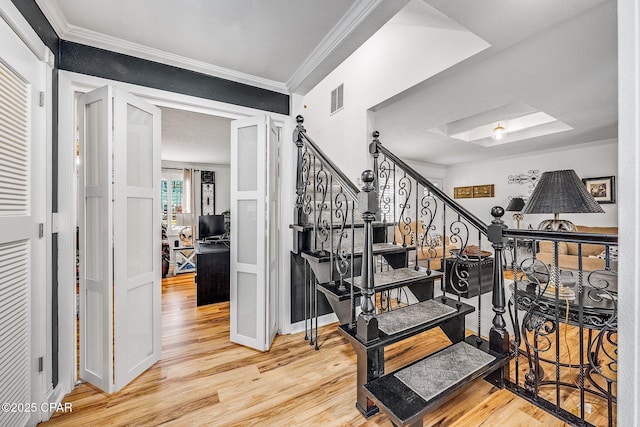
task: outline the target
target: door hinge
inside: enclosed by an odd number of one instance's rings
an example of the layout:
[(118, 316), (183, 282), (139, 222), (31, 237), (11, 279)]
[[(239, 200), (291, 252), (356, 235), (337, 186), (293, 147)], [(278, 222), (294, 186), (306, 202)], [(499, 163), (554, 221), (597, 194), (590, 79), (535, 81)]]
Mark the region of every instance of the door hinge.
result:
[(38, 372), (43, 372), (44, 368), (43, 363), (44, 365), (43, 357), (39, 357), (38, 360)]
[(44, 236), (44, 223), (39, 223), (39, 238), (43, 238)]
[(40, 93), (39, 91), (39, 105), (40, 107), (44, 107), (45, 103), (45, 92), (41, 91)]

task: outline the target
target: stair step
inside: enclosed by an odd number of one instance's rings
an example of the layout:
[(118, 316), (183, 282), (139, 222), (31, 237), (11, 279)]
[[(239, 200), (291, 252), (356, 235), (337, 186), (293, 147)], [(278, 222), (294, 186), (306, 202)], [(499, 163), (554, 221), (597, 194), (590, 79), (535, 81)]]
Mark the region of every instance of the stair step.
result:
[(490, 354), (488, 342), (472, 335), (464, 340), (426, 357), (402, 369), (374, 380), (364, 385), (367, 395), (381, 410), (387, 414), (394, 425), (420, 425), (423, 417), (442, 403), (457, 390), (463, 386), (504, 366), (508, 361), (508, 357), (501, 357)]
[[(474, 307), (450, 298), (444, 298), (440, 297), (433, 300), (428, 300), (415, 304), (376, 315), (380, 327), (380, 317), (387, 318), (382, 322), (388, 325), (395, 324), (404, 324), (407, 326), (395, 328), (396, 333), (387, 333), (381, 329), (379, 338), (369, 343), (364, 343), (358, 338), (356, 328), (351, 329), (346, 325), (339, 326), (339, 332), (349, 340), (354, 345), (360, 346), (370, 349), (385, 347), (431, 329), (439, 326), (444, 328), (445, 333), (452, 331), (447, 328), (447, 324), (462, 322), (460, 328), (461, 340), (464, 333), (464, 317), (469, 314), (475, 311)], [(427, 301), (433, 301), (439, 304), (452, 308), (452, 312), (441, 307), (442, 315), (436, 315), (435, 310), (431, 311), (433, 317), (426, 315), (420, 318), (420, 314), (412, 316), (407, 316), (403, 311), (411, 307), (417, 306), (414, 310), (419, 311)], [(426, 303), (426, 308), (424, 311), (428, 312), (432, 305)], [(401, 320), (409, 317), (413, 318), (413, 321)], [(428, 276), (423, 273), (424, 278)], [(394, 331), (390, 327), (389, 331)]]
[[(382, 255), (399, 254), (404, 253), (409, 250), (414, 249), (414, 247), (403, 247), (400, 245), (389, 243), (373, 243), (373, 255)], [(319, 263), (330, 262), (331, 258), (329, 251), (320, 252), (320, 251), (309, 250), (302, 253), (303, 258), (311, 259), (312, 258)], [(355, 246), (354, 249), (354, 256), (358, 257), (362, 256), (362, 247)], [(350, 246), (343, 247), (345, 250), (350, 251)]]
[(377, 316), (379, 330), (388, 335), (396, 334), (426, 323), (434, 322), (458, 311), (453, 307), (446, 305), (434, 300), (427, 300), (425, 301), (387, 312), (382, 313)]
[[(408, 285), (426, 278), (439, 277), (443, 274), (433, 271), (431, 275), (427, 275), (425, 272), (417, 271), (412, 268), (398, 268), (396, 269), (374, 273), (374, 288), (376, 292)], [(353, 285), (357, 288), (362, 288), (362, 278), (359, 276), (353, 278)], [(351, 283), (351, 278), (345, 279), (346, 283)]]
[[(328, 298), (330, 297), (338, 301), (350, 300), (351, 296), (351, 287), (348, 283), (344, 283), (344, 290), (340, 290), (339, 282), (334, 282), (322, 283), (318, 284), (318, 291), (324, 293)], [(360, 289), (354, 289), (354, 297), (359, 297), (361, 293)]]

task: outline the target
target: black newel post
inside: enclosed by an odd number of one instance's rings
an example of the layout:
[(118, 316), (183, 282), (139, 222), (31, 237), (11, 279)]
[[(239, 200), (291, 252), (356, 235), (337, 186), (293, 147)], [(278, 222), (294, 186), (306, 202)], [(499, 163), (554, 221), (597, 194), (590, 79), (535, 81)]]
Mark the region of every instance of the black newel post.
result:
[(373, 165), (374, 181), (373, 185), (375, 190), (378, 191), (380, 190), (379, 183), (379, 174), (378, 163), (379, 153), (377, 145), (379, 142), (379, 137), (380, 133), (378, 131), (374, 131), (372, 135), (373, 139), (369, 147), (369, 151), (373, 158)]
[(361, 274), (362, 286), (362, 301), (361, 305), (362, 311), (357, 320), (357, 335), (359, 339), (366, 343), (368, 343), (379, 338), (377, 319), (375, 316), (374, 293), (374, 272), (375, 264), (373, 258), (373, 228), (372, 223), (378, 210), (377, 193), (373, 185), (374, 179), (374, 173), (370, 170), (362, 172), (362, 178), (364, 185), (358, 199), (359, 207), (364, 223), (364, 245), (362, 257), (362, 270)]
[(293, 133), (293, 141), (297, 147), (297, 161), (296, 184), (296, 201), (294, 211), (294, 220), (298, 226), (307, 223), (307, 218), (303, 211), (303, 200), (305, 184), (304, 181), (302, 160), (303, 154), (303, 145), (302, 136), (306, 131), (303, 125), (304, 119), (302, 115), (296, 116), (297, 125)]
[[(503, 316), (506, 311), (506, 303), (503, 270), (503, 251), (505, 246), (503, 232), (507, 228), (502, 219), (505, 210), (501, 207), (497, 206), (492, 208), (491, 214), (494, 218), (488, 229), (487, 235), (494, 249), (493, 284), (492, 302), (494, 315), (490, 332), (490, 350), (499, 354), (508, 354), (509, 350), (509, 334), (506, 328), (506, 323)], [(502, 371), (502, 376), (499, 380), (501, 383), (504, 378), (504, 375), (508, 375), (508, 364)]]

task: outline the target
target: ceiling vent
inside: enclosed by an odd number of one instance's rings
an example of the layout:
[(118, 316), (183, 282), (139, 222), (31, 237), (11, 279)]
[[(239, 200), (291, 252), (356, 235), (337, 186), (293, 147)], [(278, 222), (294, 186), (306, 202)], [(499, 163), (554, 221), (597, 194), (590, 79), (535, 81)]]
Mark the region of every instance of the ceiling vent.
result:
[(343, 84), (341, 84), (331, 92), (331, 114), (332, 114), (342, 109), (344, 105)]

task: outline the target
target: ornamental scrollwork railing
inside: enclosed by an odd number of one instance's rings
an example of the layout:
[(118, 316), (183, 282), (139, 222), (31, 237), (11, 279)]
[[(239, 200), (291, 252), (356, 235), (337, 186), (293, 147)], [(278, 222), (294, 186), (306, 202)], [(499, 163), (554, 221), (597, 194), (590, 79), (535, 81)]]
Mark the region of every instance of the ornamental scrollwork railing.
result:
[[(510, 389), (551, 412), (559, 418), (573, 425), (615, 425), (617, 389), (617, 260), (614, 255), (618, 236), (573, 232), (551, 232), (509, 229), (504, 234), (510, 242), (511, 272), (509, 311), (515, 330), (513, 345), (515, 365), (510, 383)], [(540, 244), (552, 244), (552, 257), (544, 262), (538, 258)], [(569, 265), (560, 245), (572, 245), (577, 265)], [(582, 256), (586, 249), (593, 250), (599, 246), (602, 251), (599, 257)], [(531, 247), (532, 251), (517, 250), (523, 246)], [(589, 411), (590, 407), (598, 410)]]
[(374, 185), (379, 194), (379, 204), (380, 220), (393, 225), (389, 240), (410, 250), (409, 263), (414, 269), (424, 271), (427, 275), (442, 276), (440, 281), (441, 298), (452, 298), (456, 299), (477, 297), (478, 319), (478, 333), (487, 336), (489, 331), (482, 331), (482, 303), (479, 295), (493, 291), (492, 277), (493, 261), (490, 242), (487, 237), (488, 226), (453, 200), (441, 189), (383, 146), (379, 138), (379, 132), (374, 132), (369, 150), (373, 157), (376, 176)]
[[(354, 256), (357, 243), (355, 215), (359, 190), (305, 132), (302, 116), (298, 116), (293, 138), (297, 151), (297, 166), (295, 220), (293, 227), (303, 234), (310, 234), (310, 243), (306, 253), (302, 254), (305, 259), (304, 319), (305, 327), (305, 338), (309, 339), (308, 331), (311, 331), (310, 344), (318, 348), (317, 332), (318, 322), (318, 285), (331, 283), (341, 292), (347, 292), (345, 284), (346, 279), (352, 279), (360, 273), (354, 271)], [(354, 294), (351, 288), (350, 297), (354, 306)], [(320, 267), (316, 264), (325, 264)]]

